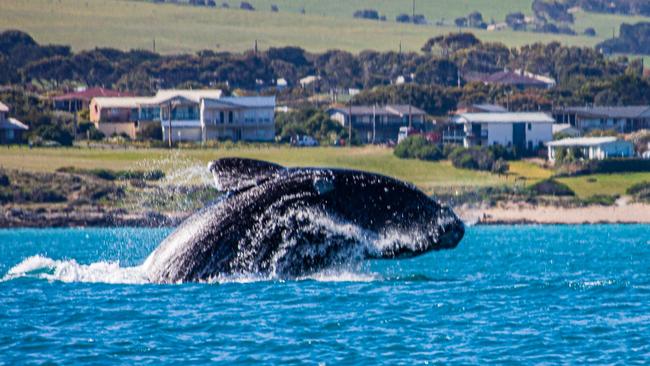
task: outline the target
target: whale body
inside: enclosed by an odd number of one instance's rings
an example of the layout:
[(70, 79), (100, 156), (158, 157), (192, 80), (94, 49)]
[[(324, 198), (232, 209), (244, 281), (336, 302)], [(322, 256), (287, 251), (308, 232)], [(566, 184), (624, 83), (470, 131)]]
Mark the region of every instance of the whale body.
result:
[(412, 185), (382, 175), (353, 170), (316, 168), (286, 168), (276, 164), (250, 159), (228, 158), (211, 162), (207, 168), (212, 172), (218, 189), (226, 192), (220, 200), (190, 217), (171, 233), (147, 259), (143, 265), (151, 282), (167, 283), (207, 281), (233, 275), (250, 275), (274, 278), (293, 278), (351, 262), (367, 259), (409, 258), (434, 250), (455, 248), (464, 235), (464, 225), (451, 209), (430, 198)]

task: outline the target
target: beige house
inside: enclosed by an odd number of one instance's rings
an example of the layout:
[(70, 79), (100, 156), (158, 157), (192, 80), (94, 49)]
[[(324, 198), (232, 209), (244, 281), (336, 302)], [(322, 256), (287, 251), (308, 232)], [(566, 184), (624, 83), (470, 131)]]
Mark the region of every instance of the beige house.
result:
[[(172, 130), (175, 126), (181, 134), (171, 137), (175, 140), (192, 141), (201, 136), (200, 132), (197, 134), (192, 128), (200, 130), (200, 121), (199, 108), (201, 100), (205, 98), (220, 98), (222, 94), (221, 90), (173, 90), (160, 90), (154, 97), (107, 97), (93, 98), (90, 104), (90, 120), (107, 136), (124, 133), (131, 138), (136, 138), (137, 134), (146, 124), (158, 122), (162, 124), (165, 131), (165, 122), (170, 120), (170, 107), (171, 109)], [(182, 130), (188, 130), (184, 137)]]
[(272, 141), (275, 135), (274, 115), (275, 105), (275, 97), (222, 97), (220, 90), (162, 90), (152, 97), (102, 98), (95, 98), (91, 103), (91, 121), (95, 123), (98, 129), (108, 136), (115, 134), (125, 133), (132, 138), (148, 123), (160, 123), (165, 141), (171, 137), (173, 142), (184, 141), (197, 142), (218, 139), (257, 141)]

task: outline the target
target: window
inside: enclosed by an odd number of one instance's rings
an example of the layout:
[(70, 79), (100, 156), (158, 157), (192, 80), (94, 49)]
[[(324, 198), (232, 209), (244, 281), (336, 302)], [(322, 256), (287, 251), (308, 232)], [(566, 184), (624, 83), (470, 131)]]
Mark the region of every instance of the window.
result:
[(528, 123), (527, 129), (530, 131), (531, 129), (532, 131), (532, 123)]

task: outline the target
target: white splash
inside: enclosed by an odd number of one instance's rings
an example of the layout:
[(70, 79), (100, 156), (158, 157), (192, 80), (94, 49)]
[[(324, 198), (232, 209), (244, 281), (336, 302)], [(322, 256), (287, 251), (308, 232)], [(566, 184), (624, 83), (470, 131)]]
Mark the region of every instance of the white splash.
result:
[[(75, 260), (57, 260), (42, 256), (36, 255), (27, 258), (10, 269), (0, 282), (10, 281), (21, 278), (33, 278), (51, 281), (58, 281), (68, 283), (94, 283), (117, 284), (151, 284), (144, 265), (129, 267), (121, 267), (119, 262), (109, 262), (101, 261), (89, 264), (80, 264)], [(295, 279), (297, 281), (338, 282), (369, 282), (379, 280), (380, 276), (376, 274), (359, 272), (348, 269), (330, 269)], [(237, 283), (242, 284), (260, 282), (287, 281), (272, 275), (264, 276), (249, 274), (221, 276), (202, 282), (208, 284), (216, 284)]]
[(1, 281), (7, 281), (23, 277), (44, 279), (50, 281), (59, 281), (69, 283), (77, 282), (88, 283), (131, 284), (142, 284), (149, 283), (148, 277), (140, 266), (134, 267), (120, 267), (119, 262), (106, 262), (102, 261), (89, 264), (80, 264), (75, 260), (55, 260), (44, 256), (36, 255), (27, 258), (9, 270), (7, 274), (3, 277)]

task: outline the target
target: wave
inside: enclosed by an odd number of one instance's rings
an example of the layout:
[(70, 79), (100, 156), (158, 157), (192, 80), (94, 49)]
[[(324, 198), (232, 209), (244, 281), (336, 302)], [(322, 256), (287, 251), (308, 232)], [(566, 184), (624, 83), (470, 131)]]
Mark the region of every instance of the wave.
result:
[[(22, 278), (29, 278), (70, 283), (138, 284), (153, 284), (143, 266), (121, 267), (119, 262), (111, 262), (101, 261), (89, 264), (79, 264), (75, 259), (65, 260), (57, 260), (40, 255), (36, 255), (27, 258), (10, 269), (0, 282), (5, 282)], [(359, 272), (348, 269), (330, 269), (294, 279), (294, 281), (341, 282), (370, 282), (384, 279), (379, 274)], [(275, 276), (261, 276), (245, 274), (247, 275), (236, 275), (220, 276), (204, 282), (208, 284), (246, 283), (280, 281), (287, 281)]]
[(80, 264), (75, 260), (56, 260), (39, 255), (29, 257), (10, 269), (6, 275), (2, 278), (2, 282), (8, 281), (19, 278), (33, 278), (70, 283), (78, 282), (87, 283), (128, 284), (142, 284), (149, 283), (148, 277), (141, 266), (133, 267), (120, 267), (119, 262), (108, 262), (102, 261), (89, 264)]

